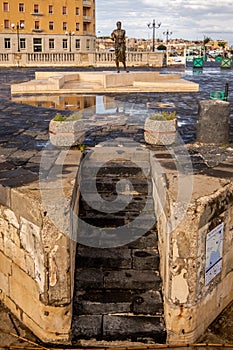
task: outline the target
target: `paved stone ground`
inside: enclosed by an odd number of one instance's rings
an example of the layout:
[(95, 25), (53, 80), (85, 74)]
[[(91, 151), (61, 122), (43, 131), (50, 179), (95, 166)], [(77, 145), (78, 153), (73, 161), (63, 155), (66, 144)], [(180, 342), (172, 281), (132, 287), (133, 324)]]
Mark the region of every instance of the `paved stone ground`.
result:
[[(0, 70), (0, 182), (5, 185), (16, 186), (31, 182), (38, 178), (41, 154), (48, 140), (48, 131), (49, 121), (54, 117), (58, 110), (15, 103), (11, 101), (10, 90), (10, 84), (26, 81), (34, 78), (34, 72), (45, 69), (9, 68)], [(161, 93), (112, 95), (119, 103), (123, 103), (129, 121), (143, 123), (144, 119), (142, 111), (147, 109), (148, 102), (174, 103), (179, 116), (178, 123), (179, 131), (193, 156), (194, 171), (211, 172), (215, 176), (232, 177), (232, 153), (233, 131), (233, 121), (231, 117), (231, 144), (224, 147), (197, 145), (193, 144), (195, 137), (196, 122), (198, 111), (198, 101), (209, 98), (210, 91), (223, 90), (226, 83), (233, 80), (233, 70), (221, 70), (217, 64), (211, 64), (202, 70), (193, 70), (191, 66), (179, 71), (185, 78), (200, 84), (200, 91), (196, 93)], [(36, 341), (35, 337), (29, 332), (6, 310), (0, 305), (0, 345), (16, 345), (25, 346), (26, 342), (20, 340), (8, 333), (17, 334), (31, 340)], [(233, 304), (231, 304), (202, 337), (201, 341), (220, 343), (233, 342)], [(233, 115), (233, 92), (230, 85), (229, 90), (229, 99)], [(62, 114), (69, 114), (69, 110), (63, 110)], [(8, 334), (2, 333), (4, 329)], [(164, 70), (165, 74), (169, 70)]]

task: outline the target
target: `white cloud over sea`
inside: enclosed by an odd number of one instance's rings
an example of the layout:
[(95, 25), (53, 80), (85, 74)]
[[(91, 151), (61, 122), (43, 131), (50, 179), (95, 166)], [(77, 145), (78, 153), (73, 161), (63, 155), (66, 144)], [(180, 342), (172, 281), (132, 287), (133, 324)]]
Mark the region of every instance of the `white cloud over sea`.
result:
[(152, 38), (152, 31), (148, 28), (147, 23), (152, 22), (154, 18), (156, 22), (162, 22), (161, 27), (156, 30), (156, 37), (164, 38), (163, 32), (172, 31), (171, 38), (183, 38), (189, 40), (200, 40), (207, 36), (214, 40), (215, 39), (228, 40), (230, 44), (233, 44), (233, 0), (147, 0), (118, 0), (114, 1), (106, 0), (96, 0), (96, 29), (99, 35), (109, 35), (115, 27), (118, 20), (122, 21), (122, 26), (126, 31), (128, 37), (143, 38)]

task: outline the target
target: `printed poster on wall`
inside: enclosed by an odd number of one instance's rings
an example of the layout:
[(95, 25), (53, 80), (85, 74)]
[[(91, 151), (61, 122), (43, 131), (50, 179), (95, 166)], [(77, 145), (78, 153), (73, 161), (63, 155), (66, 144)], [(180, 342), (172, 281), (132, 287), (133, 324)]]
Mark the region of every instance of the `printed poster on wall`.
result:
[(205, 280), (205, 285), (209, 284), (212, 279), (221, 272), (222, 268), (222, 255), (223, 235), (224, 223), (222, 223), (216, 227), (206, 235), (206, 259)]

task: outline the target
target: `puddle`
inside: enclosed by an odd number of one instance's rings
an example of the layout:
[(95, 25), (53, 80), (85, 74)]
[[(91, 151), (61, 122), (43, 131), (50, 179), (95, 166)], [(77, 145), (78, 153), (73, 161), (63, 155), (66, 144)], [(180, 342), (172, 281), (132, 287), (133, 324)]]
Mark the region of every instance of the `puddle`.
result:
[(123, 111), (123, 102), (121, 107), (117, 101), (116, 103), (114, 99), (108, 96), (100, 95), (79, 95), (75, 94), (67, 95), (49, 95), (39, 95), (17, 96), (12, 96), (11, 101), (18, 103), (32, 105), (30, 106), (48, 108), (60, 110), (70, 110), (77, 111), (92, 108), (96, 114), (111, 114), (118, 113), (122, 109)]

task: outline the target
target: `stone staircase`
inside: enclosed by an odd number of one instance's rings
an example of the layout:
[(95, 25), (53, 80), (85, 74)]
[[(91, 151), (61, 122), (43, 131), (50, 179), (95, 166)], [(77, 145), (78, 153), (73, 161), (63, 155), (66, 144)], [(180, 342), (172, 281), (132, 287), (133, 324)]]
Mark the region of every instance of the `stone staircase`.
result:
[[(116, 146), (103, 148), (97, 155), (93, 152), (86, 165), (82, 170), (80, 181), (82, 194), (79, 206), (79, 224), (78, 235), (82, 244), (77, 244), (73, 320), (72, 330), (74, 341), (80, 339), (113, 340), (127, 340), (160, 343), (166, 343), (166, 334), (163, 316), (163, 305), (160, 273), (159, 266), (160, 262), (152, 196), (152, 187), (150, 176), (149, 155), (144, 149), (138, 149), (136, 155), (133, 147), (120, 148)], [(92, 183), (96, 183), (96, 191), (108, 206), (103, 210), (102, 205), (99, 211), (96, 196)], [(116, 204), (116, 199), (124, 194), (131, 195), (129, 204), (122, 208), (122, 201)], [(120, 207), (118, 211), (110, 209), (108, 213), (106, 209), (114, 203)], [(93, 228), (89, 230), (87, 223)], [(103, 163), (103, 160), (110, 159), (110, 160)], [(124, 230), (118, 232), (123, 226)], [(115, 232), (119, 233), (120, 239)], [(86, 240), (82, 241), (84, 235)], [(125, 182), (126, 178), (130, 182)]]

